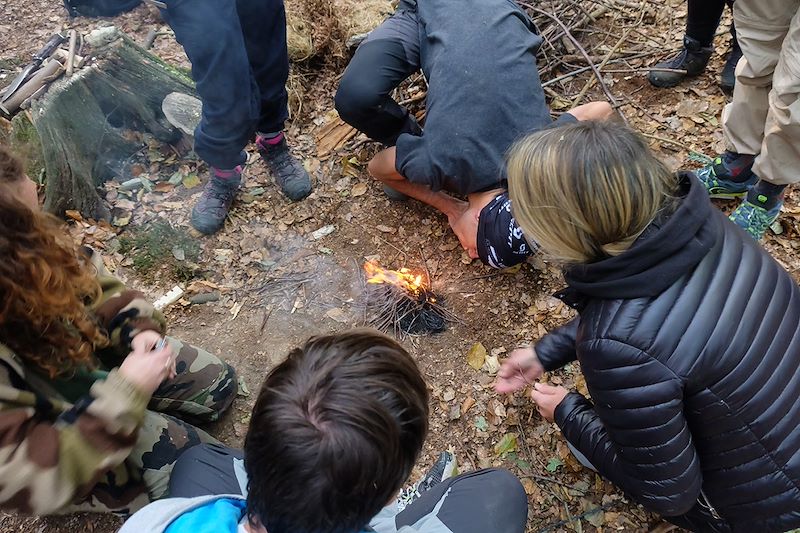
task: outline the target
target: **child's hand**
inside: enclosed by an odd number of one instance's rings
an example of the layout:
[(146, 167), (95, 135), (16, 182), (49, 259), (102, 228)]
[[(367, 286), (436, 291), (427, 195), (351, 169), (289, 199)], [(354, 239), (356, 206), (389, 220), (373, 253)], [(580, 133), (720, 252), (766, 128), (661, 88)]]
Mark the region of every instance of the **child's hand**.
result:
[(535, 383), (534, 389), (531, 393), (531, 397), (536, 404), (539, 412), (544, 419), (552, 423), (554, 420), (554, 411), (569, 392), (566, 388), (559, 386), (554, 386), (542, 383)]
[(504, 361), (498, 373), (495, 389), (498, 393), (510, 393), (523, 388), (531, 384), (544, 374), (544, 369), (532, 347), (527, 347), (514, 350), (508, 359)]

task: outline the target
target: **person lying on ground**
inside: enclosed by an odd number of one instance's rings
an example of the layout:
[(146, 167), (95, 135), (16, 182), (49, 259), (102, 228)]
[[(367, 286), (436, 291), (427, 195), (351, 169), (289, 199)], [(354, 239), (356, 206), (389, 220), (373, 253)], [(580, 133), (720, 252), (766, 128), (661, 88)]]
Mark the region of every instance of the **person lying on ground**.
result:
[(711, 197), (724, 199), (743, 198), (739, 206), (731, 213), (730, 218), (759, 241), (780, 216), (786, 186), (800, 181), (800, 3), (796, 0), (737, 0), (734, 6), (734, 17), (743, 56), (736, 69), (736, 83), (732, 100), (723, 110), (721, 119), (726, 151), (696, 173)]
[(544, 374), (578, 359), (591, 397), (541, 383), (534, 384), (532, 396), (545, 420), (555, 421), (579, 459), (649, 509), (684, 528), (696, 531), (785, 531), (800, 526), (800, 327), (800, 289), (790, 275), (758, 244), (710, 204), (703, 186), (692, 173), (673, 174), (656, 158), (639, 135), (619, 125), (595, 122), (578, 124), (529, 136), (514, 147), (509, 160), (509, 183), (516, 217), (526, 234), (539, 242), (545, 254), (562, 263), (568, 287), (557, 296), (578, 311), (578, 317), (539, 340), (535, 347), (515, 351), (499, 370), (496, 391), (506, 394), (525, 387)]
[(166, 494), (170, 472), (177, 458), (193, 445), (216, 440), (183, 420), (205, 422), (216, 420), (235, 398), (238, 384), (233, 368), (207, 352), (170, 337), (164, 338), (165, 318), (138, 292), (127, 288), (107, 271), (100, 256), (87, 248), (77, 250), (56, 219), (39, 211), (36, 185), (24, 174), (21, 163), (0, 145), (0, 285), (0, 481), (0, 509), (38, 515), (76, 511), (115, 511), (125, 515)]
[[(201, 196), (192, 210), (191, 225), (202, 234), (211, 234), (221, 230), (243, 179), (243, 169), (248, 157), (244, 147), (253, 139), (264, 162), (284, 195), (292, 201), (302, 200), (312, 192), (311, 179), (300, 161), (291, 155), (283, 128), (288, 115), (288, 97), (286, 87), (289, 65), (286, 37), (286, 18), (283, 0), (143, 0), (158, 7), (164, 20), (171, 28), (191, 63), (191, 72), (202, 103), (201, 120), (194, 133), (194, 151), (209, 166), (209, 176)], [(137, 7), (142, 0), (64, 0), (71, 16), (113, 16)]]
[[(386, 147), (371, 160), (368, 169), (373, 177), (384, 183), (389, 198), (411, 197), (432, 206), (446, 215), (463, 248), (474, 258), (480, 257), (483, 262), (500, 269), (523, 261), (532, 251), (511, 217), (505, 186), (504, 155), (513, 142), (523, 135), (553, 124), (539, 79), (535, 55), (542, 41), (529, 18), (518, 6), (507, 0), (401, 0), (395, 14), (374, 30), (358, 48), (341, 81), (335, 97), (336, 108), (342, 119)], [(424, 131), (410, 112), (392, 99), (390, 94), (402, 81), (421, 68), (428, 81)], [(613, 112), (607, 103), (595, 101), (560, 116), (556, 123), (608, 118)], [(448, 193), (468, 197), (466, 203)]]
[(452, 465), (451, 455), (445, 453), (421, 483), (403, 495), (402, 511), (395, 500), (419, 456), (428, 429), (429, 401), (426, 385), (416, 363), (399, 343), (375, 331), (366, 329), (312, 338), (268, 374), (254, 406), (244, 446), (244, 453), (218, 446), (198, 446), (179, 459), (169, 485), (172, 497), (147, 506), (126, 522), (119, 533), (234, 533), (365, 533), (522, 533), (527, 523), (527, 498), (519, 481), (508, 471), (490, 468), (448, 478)]

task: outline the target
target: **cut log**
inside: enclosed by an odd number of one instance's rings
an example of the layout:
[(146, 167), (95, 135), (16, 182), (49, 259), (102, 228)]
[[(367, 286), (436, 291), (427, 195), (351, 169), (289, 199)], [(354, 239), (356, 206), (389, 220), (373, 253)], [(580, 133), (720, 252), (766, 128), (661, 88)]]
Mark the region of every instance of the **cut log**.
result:
[(179, 141), (183, 134), (168, 123), (161, 110), (162, 101), (166, 95), (175, 91), (194, 94), (194, 86), (189, 78), (140, 47), (116, 28), (106, 27), (95, 31), (87, 37), (86, 43), (91, 49), (83, 55), (92, 58), (92, 64), (74, 72), (73, 76), (56, 81), (41, 99), (32, 102), (32, 120), (41, 140), (46, 168), (45, 209), (60, 216), (67, 210), (79, 210), (85, 217), (108, 218), (108, 210), (96, 189), (110, 178), (128, 179), (131, 165), (142, 160), (148, 140), (154, 138), (160, 142), (171, 143)]

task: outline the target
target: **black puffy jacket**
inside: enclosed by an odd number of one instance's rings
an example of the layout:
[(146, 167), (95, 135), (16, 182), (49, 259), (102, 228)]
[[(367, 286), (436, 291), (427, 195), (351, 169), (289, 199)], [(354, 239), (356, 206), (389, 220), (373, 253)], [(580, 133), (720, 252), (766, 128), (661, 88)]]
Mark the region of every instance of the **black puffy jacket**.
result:
[(565, 271), (568, 288), (557, 296), (580, 311), (578, 318), (543, 338), (536, 346), (538, 356), (548, 371), (579, 359), (592, 400), (571, 392), (555, 411), (555, 419), (568, 441), (589, 459), (598, 472), (643, 505), (682, 526), (699, 531), (786, 531), (800, 525), (800, 289), (787, 272), (760, 246), (711, 205), (701, 185), (689, 174), (682, 176), (683, 197), (674, 214), (652, 224), (630, 249), (618, 256)]

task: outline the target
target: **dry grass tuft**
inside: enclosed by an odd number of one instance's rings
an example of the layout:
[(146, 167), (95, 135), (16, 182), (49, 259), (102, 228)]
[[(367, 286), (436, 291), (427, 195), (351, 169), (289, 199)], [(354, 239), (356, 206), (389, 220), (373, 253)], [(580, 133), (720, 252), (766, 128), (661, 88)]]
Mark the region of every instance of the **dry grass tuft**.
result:
[(352, 36), (369, 32), (380, 24), (393, 10), (391, 0), (286, 0), (287, 22), (287, 43), (291, 60), (296, 63), (305, 62), (313, 58), (328, 63), (338, 63), (346, 60), (346, 42)]

